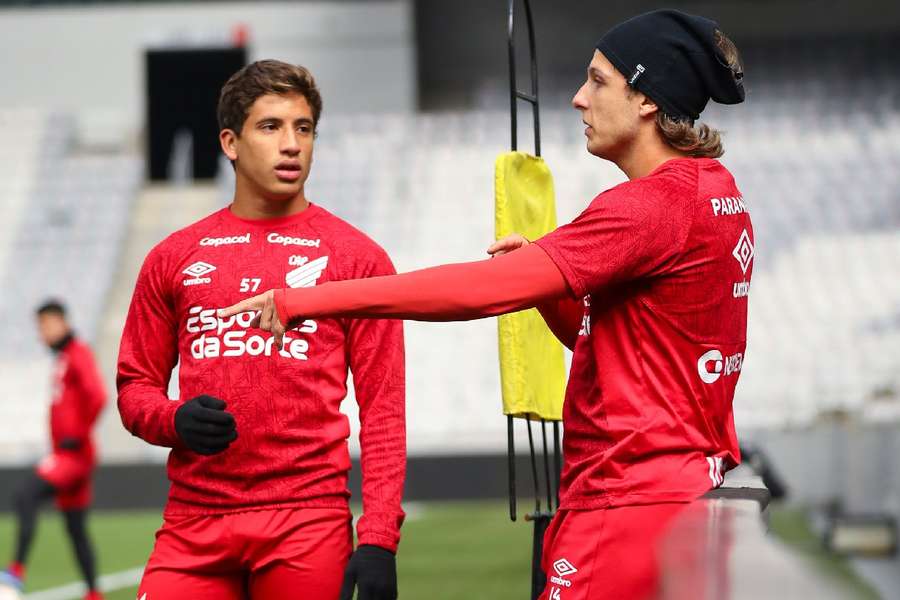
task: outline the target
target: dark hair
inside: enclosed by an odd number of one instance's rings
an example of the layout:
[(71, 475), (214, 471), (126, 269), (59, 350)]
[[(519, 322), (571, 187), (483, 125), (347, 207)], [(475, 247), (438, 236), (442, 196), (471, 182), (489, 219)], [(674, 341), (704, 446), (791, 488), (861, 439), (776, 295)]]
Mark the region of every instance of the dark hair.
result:
[(43, 302), (36, 310), (36, 314), (40, 316), (48, 314), (54, 314), (62, 317), (66, 317), (66, 309), (64, 304), (58, 300), (54, 299), (50, 299)]
[(322, 99), (313, 77), (309, 70), (303, 67), (275, 60), (262, 60), (247, 65), (231, 76), (222, 88), (218, 102), (217, 115), (220, 130), (231, 128), (238, 136), (253, 104), (259, 97), (268, 94), (283, 94), (296, 93), (304, 96), (312, 109), (313, 117), (313, 127), (317, 127), (322, 110)]

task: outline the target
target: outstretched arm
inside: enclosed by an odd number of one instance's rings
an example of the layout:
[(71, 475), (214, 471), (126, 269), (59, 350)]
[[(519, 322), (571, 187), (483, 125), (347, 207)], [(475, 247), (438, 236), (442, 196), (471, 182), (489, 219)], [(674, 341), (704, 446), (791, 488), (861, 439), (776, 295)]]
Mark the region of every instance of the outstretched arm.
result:
[[(584, 314), (583, 301), (567, 296), (561, 298), (549, 300), (538, 305), (537, 308), (548, 327), (562, 344), (574, 351)], [(487, 250), (488, 255), (500, 256), (527, 246), (532, 242), (520, 234), (512, 234), (492, 244)]]
[(488, 260), (435, 267), (393, 276), (331, 282), (317, 287), (273, 290), (221, 310), (219, 315), (225, 317), (247, 311), (261, 311), (253, 325), (275, 333), (276, 343), (280, 343), (285, 324), (295, 323), (298, 319), (327, 317), (390, 318), (429, 321), (447, 321), (470, 320), (517, 311), (569, 295), (569, 289), (557, 266), (538, 245), (530, 245), (520, 250)]

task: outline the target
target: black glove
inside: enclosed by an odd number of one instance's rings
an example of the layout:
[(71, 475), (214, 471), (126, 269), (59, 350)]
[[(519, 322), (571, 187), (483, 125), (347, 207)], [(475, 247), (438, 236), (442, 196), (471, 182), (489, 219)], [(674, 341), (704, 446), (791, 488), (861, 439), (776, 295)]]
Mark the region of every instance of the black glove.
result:
[(360, 545), (352, 555), (346, 569), (340, 600), (352, 600), (354, 588), (358, 588), (357, 600), (396, 600), (398, 596), (397, 586), (396, 559), (393, 553), (380, 547), (372, 545)]
[(226, 403), (222, 400), (206, 395), (200, 395), (183, 403), (177, 410), (174, 417), (174, 424), (177, 433), (188, 448), (201, 455), (212, 455), (224, 451), (237, 437), (236, 424), (233, 415), (225, 411)]
[(82, 447), (82, 443), (80, 439), (73, 437), (66, 437), (61, 440), (58, 445), (60, 449), (64, 450), (73, 451), (77, 451)]

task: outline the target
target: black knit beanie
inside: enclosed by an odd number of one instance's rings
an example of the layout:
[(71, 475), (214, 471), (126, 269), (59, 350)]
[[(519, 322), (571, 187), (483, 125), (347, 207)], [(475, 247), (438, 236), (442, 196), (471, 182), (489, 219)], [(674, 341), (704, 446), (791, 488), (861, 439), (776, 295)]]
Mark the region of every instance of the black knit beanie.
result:
[(679, 120), (696, 120), (710, 99), (723, 104), (737, 104), (745, 100), (741, 73), (736, 75), (726, 63), (715, 42), (714, 33), (718, 28), (717, 23), (708, 19), (669, 9), (650, 12), (634, 17), (612, 28), (595, 45), (626, 79), (633, 88), (642, 92), (656, 103), (665, 114)]

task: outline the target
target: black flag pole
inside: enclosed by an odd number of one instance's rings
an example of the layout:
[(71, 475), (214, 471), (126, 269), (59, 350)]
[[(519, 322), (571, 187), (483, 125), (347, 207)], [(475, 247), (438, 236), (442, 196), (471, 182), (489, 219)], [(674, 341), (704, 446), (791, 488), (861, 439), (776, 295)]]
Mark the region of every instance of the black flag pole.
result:
[(514, 421), (514, 418), (511, 414), (507, 416), (508, 438), (508, 468), (509, 490), (509, 508), (511, 521), (516, 521), (517, 517), (516, 467), (515, 462)]
[[(553, 498), (559, 508), (559, 486), (561, 466), (560, 431), (558, 422), (553, 421), (553, 479), (551, 479), (551, 460), (545, 419), (540, 419), (542, 436), (543, 470), (547, 504), (545, 511), (541, 509), (541, 485), (539, 481), (538, 465), (531, 425), (532, 415), (526, 415), (531, 466), (535, 498), (535, 511), (525, 516), (526, 520), (534, 522), (532, 565), (532, 582), (531, 599), (536, 600), (542, 592), (546, 584), (546, 575), (540, 567), (543, 548), (543, 537), (554, 513)], [(530, 63), (530, 91), (521, 91), (517, 85), (516, 50), (516, 0), (508, 0), (508, 45), (510, 89), (511, 151), (518, 151), (518, 100), (528, 102), (532, 109), (534, 145), (534, 156), (541, 157), (537, 56), (532, 12), (529, 0), (521, 0), (525, 13)], [(510, 519), (516, 521), (516, 477), (514, 431), (514, 418), (508, 415), (508, 467), (510, 502)]]
[(538, 85), (538, 77), (535, 40), (532, 14), (529, 0), (522, 0), (525, 8), (530, 55), (531, 77), (531, 93), (521, 92), (517, 87), (516, 57), (515, 40), (515, 0), (509, 0), (508, 7), (508, 41), (510, 86), (511, 120), (511, 150), (516, 151), (518, 147), (517, 138), (518, 114), (518, 107), (517, 100), (521, 99), (530, 103), (532, 107), (534, 135), (535, 156), (541, 157)]

